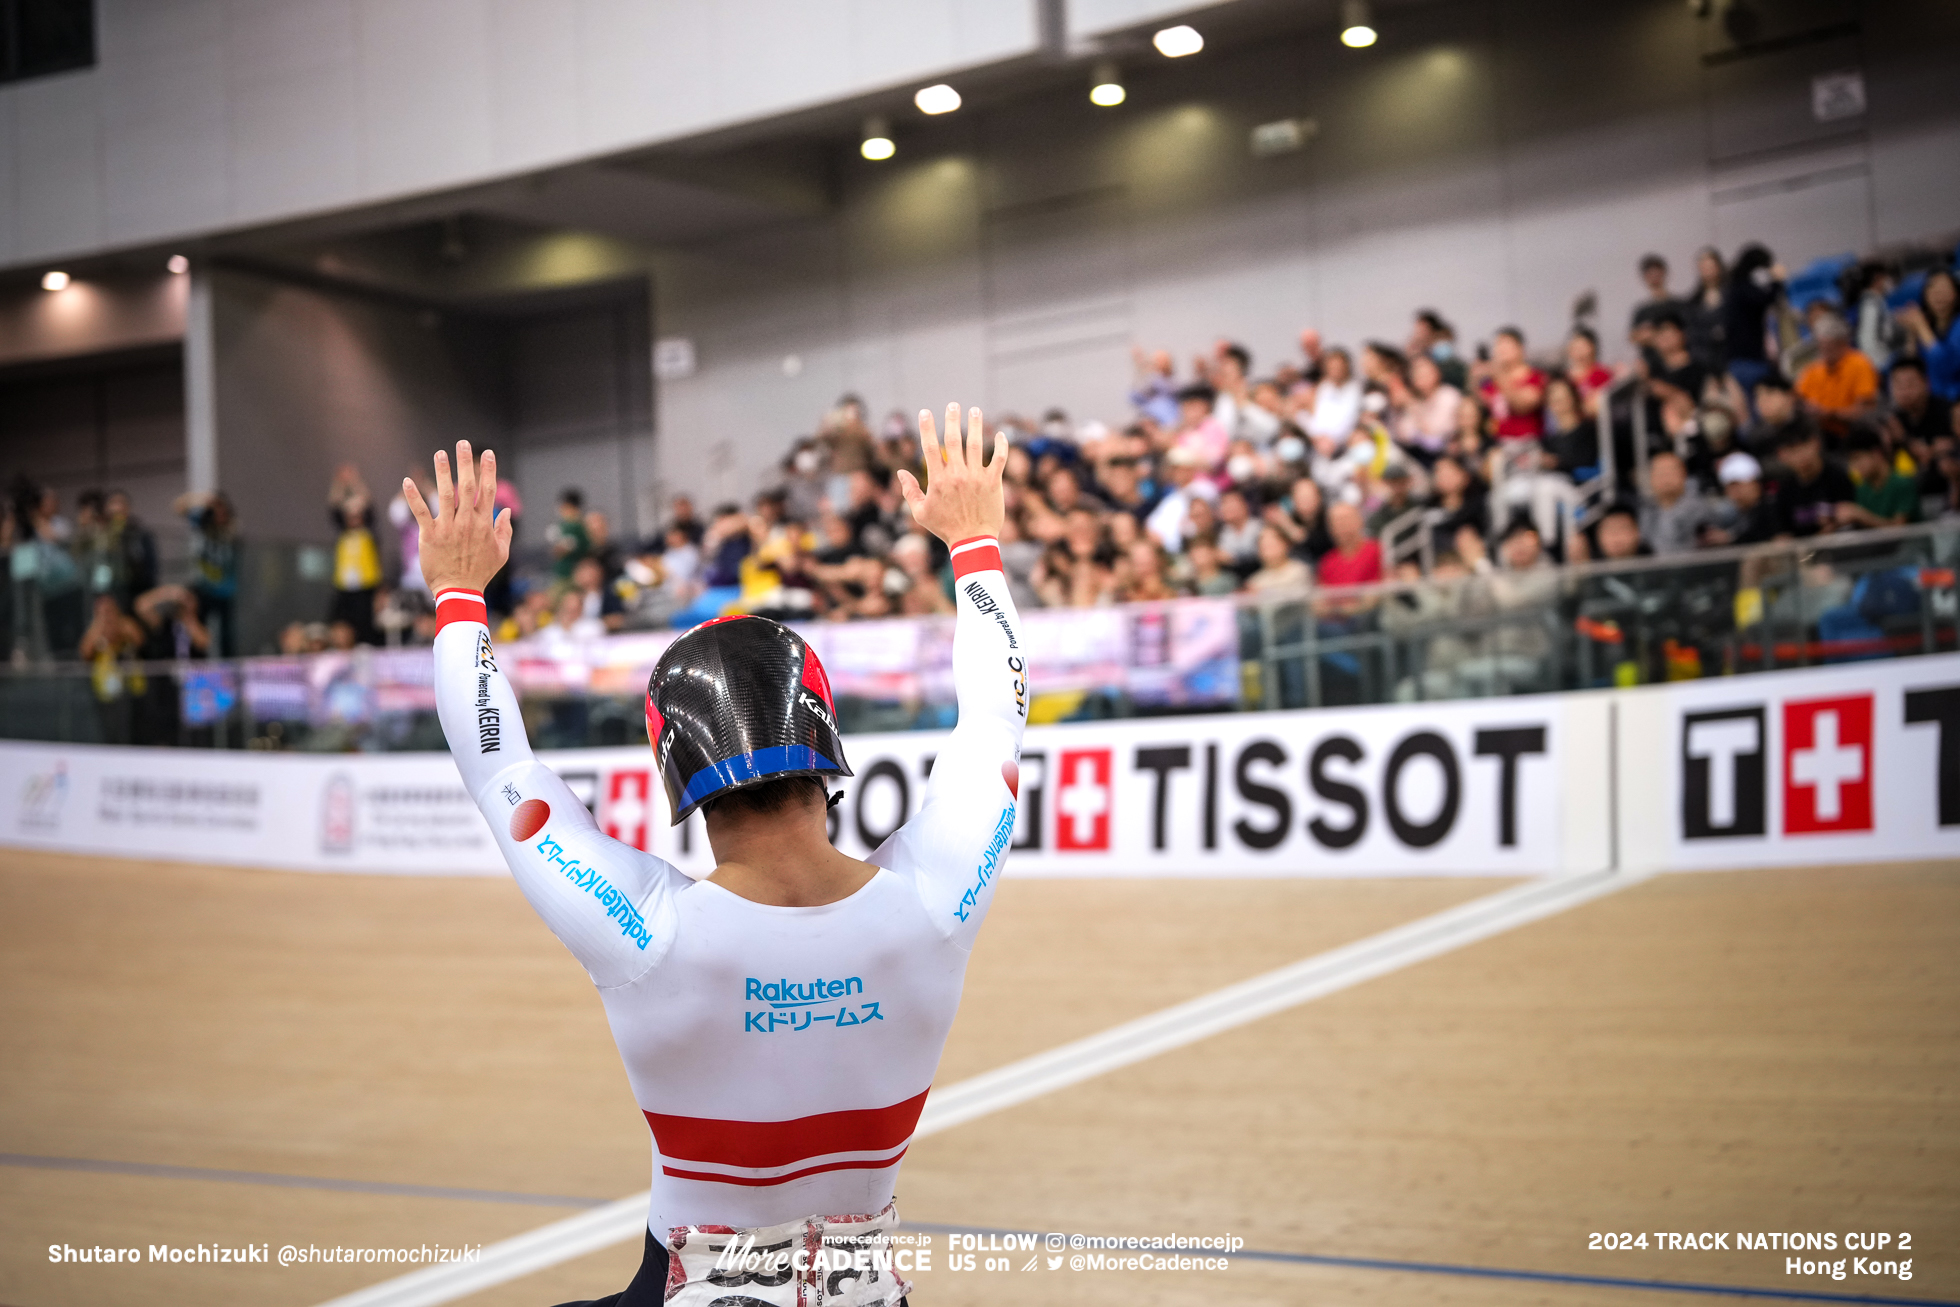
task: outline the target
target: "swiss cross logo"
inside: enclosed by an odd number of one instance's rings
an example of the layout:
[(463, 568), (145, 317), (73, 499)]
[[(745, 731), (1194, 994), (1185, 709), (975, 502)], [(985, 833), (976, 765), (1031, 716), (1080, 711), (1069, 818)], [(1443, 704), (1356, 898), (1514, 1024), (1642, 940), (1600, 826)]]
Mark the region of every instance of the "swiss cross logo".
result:
[(650, 772), (646, 770), (617, 770), (609, 774), (606, 790), (604, 834), (643, 851), (648, 847), (648, 822), (650, 814)]
[(1866, 694), (1837, 698), (1786, 702), (1783, 707), (1784, 827), (1787, 835), (1873, 830), (1873, 696)]
[(1056, 793), (1056, 850), (1061, 851), (1107, 851), (1110, 847), (1112, 796), (1112, 749), (1060, 750), (1057, 768), (1059, 783)]

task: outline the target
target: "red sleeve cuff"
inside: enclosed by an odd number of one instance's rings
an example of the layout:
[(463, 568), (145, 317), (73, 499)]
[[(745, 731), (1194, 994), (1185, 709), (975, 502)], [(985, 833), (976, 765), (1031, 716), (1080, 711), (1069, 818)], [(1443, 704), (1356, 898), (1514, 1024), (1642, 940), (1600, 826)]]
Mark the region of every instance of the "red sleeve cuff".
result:
[(997, 537), (981, 536), (959, 541), (951, 547), (951, 558), (956, 579), (980, 572), (1004, 570)]
[(463, 622), (487, 625), (488, 613), (486, 602), (481, 592), (456, 588), (445, 588), (435, 594), (438, 631), (452, 623)]

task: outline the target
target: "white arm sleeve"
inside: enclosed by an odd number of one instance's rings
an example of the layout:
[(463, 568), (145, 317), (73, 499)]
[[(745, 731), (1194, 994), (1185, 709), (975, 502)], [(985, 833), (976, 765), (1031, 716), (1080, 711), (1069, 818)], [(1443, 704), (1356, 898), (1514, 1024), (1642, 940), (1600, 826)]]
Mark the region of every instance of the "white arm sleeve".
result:
[(537, 913), (603, 989), (635, 980), (659, 961), (673, 940), (673, 895), (689, 880), (669, 863), (603, 835), (587, 809), (556, 774), (536, 760), (528, 744), (515, 695), (496, 663), (481, 594), (447, 589), (437, 596), (439, 628), (434, 647), (438, 715), (462, 780), (487, 821), (520, 888)]
[(1014, 830), (1019, 779), (1018, 762), (1027, 709), (1026, 652), (995, 539), (988, 537), (957, 543), (953, 551), (957, 613), (952, 657), (959, 719), (944, 748), (937, 756), (921, 810), (870, 859), (879, 866), (913, 874), (928, 914), (948, 938), (963, 948), (970, 948), (991, 901)]

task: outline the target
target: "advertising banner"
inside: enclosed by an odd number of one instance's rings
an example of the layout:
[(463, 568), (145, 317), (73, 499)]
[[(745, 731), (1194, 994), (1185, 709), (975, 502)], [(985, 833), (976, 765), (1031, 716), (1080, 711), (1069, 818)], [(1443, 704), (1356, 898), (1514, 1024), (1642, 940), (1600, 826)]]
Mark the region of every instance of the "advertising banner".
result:
[(1633, 797), (1639, 807), (1656, 809), (1662, 820), (1629, 834), (1628, 857), (1662, 867), (1710, 868), (1960, 857), (1960, 657), (1943, 656), (1687, 683), (1628, 693), (1626, 709), (1640, 725), (1627, 739), (1626, 769), (1661, 783)]
[[(1163, 717), (1032, 727), (1025, 738), (1010, 875), (1326, 877), (1577, 873), (1605, 868), (1672, 870), (1960, 857), (1960, 655), (1608, 691), (1318, 711)], [(302, 870), (413, 874), (503, 874), (493, 840), (445, 754), (291, 754), (0, 743), (0, 844), (109, 855)], [(702, 875), (714, 865), (700, 817), (672, 829), (649, 750), (632, 747), (544, 754), (610, 835)], [(835, 844), (863, 857), (920, 808), (944, 731), (847, 736), (851, 777), (830, 817)]]
[[(1556, 697), (1400, 707), (1123, 720), (1030, 729), (1023, 747), (1019, 812), (1009, 867), (1014, 874), (1347, 876), (1359, 874), (1547, 873), (1558, 869), (1560, 847), (1557, 789), (1563, 713)], [(899, 734), (853, 737), (847, 743), (856, 772), (833, 816), (833, 842), (858, 857), (876, 846), (917, 805), (943, 735)]]
[[(1035, 610), (1023, 620), (1046, 654), (1031, 676), (1034, 695), (1069, 697), (1093, 691), (1120, 691), (1141, 707), (1226, 708), (1239, 699), (1239, 609), (1227, 599), (1185, 599), (1102, 609)], [(371, 726), (392, 713), (434, 712), (433, 654), (427, 649), (363, 649), (290, 658), (253, 658), (241, 663), (242, 677), (230, 670), (190, 673), (204, 680), (186, 688), (186, 721), (206, 723), (241, 695), (257, 721), (305, 722), (317, 730)], [(837, 694), (900, 703), (952, 704), (951, 617), (868, 622), (799, 624), (796, 629), (816, 648)], [(498, 655), (520, 695), (543, 697), (592, 694), (634, 699), (644, 694), (651, 670), (678, 632), (622, 633), (585, 641), (543, 635), (500, 645)]]
[(244, 752), (9, 743), (0, 747), (0, 843), (126, 857), (302, 870), (399, 872), (430, 874), (501, 873), (502, 865), (491, 836), (445, 755), (270, 755)]
[[(1403, 708), (1166, 718), (1032, 728), (1025, 741), (1012, 869), (1019, 874), (1345, 876), (1359, 874), (1545, 873), (1557, 869), (1560, 703), (1547, 697)], [(12, 744), (0, 748), (0, 792), (14, 801), (4, 838), (21, 845), (120, 855), (300, 869), (436, 874), (499, 873), (502, 867), (490, 835), (445, 754), (299, 755)], [(703, 874), (714, 865), (700, 817), (672, 829), (649, 750), (636, 747), (545, 754), (610, 835)], [(856, 773), (830, 818), (838, 847), (863, 857), (922, 806), (932, 765), (946, 732), (850, 736), (846, 748)]]

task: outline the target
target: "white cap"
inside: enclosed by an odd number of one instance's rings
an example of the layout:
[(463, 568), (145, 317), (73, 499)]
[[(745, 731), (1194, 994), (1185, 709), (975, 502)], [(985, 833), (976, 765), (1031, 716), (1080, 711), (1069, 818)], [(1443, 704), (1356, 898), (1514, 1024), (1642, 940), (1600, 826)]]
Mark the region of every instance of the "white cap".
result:
[(1758, 460), (1746, 452), (1736, 451), (1723, 458), (1718, 466), (1718, 478), (1723, 485), (1748, 481), (1757, 481), (1761, 479), (1762, 469)]

